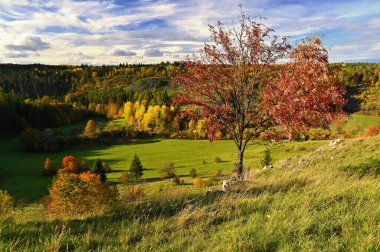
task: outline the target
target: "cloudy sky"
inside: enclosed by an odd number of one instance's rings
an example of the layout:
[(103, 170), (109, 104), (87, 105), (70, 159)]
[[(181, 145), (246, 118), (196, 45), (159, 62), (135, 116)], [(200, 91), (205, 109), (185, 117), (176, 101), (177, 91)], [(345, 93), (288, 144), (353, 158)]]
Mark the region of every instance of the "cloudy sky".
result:
[(170, 61), (182, 59), (188, 54), (200, 48), (208, 38), (207, 25), (220, 20), (227, 24), (237, 21), (239, 13), (238, 4), (242, 2), (246, 11), (251, 17), (264, 16), (268, 18), (267, 23), (275, 29), (278, 34), (290, 36), (293, 42), (313, 33), (325, 34), (324, 42), (330, 49), (330, 61), (335, 62), (380, 62), (380, 0), (242, 0), (80, 0), (0, 0), (0, 62), (26, 63), (63, 64), (109, 64)]

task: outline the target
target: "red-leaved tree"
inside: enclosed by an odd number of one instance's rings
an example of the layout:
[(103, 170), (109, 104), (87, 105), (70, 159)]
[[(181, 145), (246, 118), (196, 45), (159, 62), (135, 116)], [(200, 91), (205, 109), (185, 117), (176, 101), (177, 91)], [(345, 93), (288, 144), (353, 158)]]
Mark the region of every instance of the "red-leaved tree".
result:
[[(204, 118), (208, 121), (208, 137), (212, 141), (217, 131), (223, 128), (228, 130), (237, 147), (238, 156), (237, 165), (237, 174), (241, 179), (243, 174), (243, 159), (245, 150), (249, 141), (257, 137), (277, 123), (289, 132), (300, 132), (311, 126), (325, 126), (341, 109), (343, 102), (342, 94), (335, 84), (336, 80), (328, 68), (327, 53), (320, 41), (314, 38), (306, 40), (293, 50), (287, 41), (287, 37), (280, 37), (274, 34), (274, 30), (263, 23), (265, 19), (261, 18), (257, 21), (251, 19), (242, 12), (239, 25), (227, 27), (219, 21), (217, 27), (209, 26), (211, 42), (205, 44), (199, 55), (195, 55), (183, 62), (183, 71), (177, 72), (171, 82), (179, 88), (173, 102), (179, 106), (181, 115), (197, 119)], [(284, 64), (289, 56), (291, 61)]]

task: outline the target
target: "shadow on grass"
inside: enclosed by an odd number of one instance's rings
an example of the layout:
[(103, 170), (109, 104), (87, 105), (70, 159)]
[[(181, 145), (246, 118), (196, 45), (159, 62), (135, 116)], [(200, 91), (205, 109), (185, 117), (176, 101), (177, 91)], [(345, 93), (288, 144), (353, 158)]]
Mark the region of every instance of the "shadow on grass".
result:
[(375, 159), (371, 159), (367, 161), (369, 162), (359, 164), (357, 165), (349, 165), (341, 168), (342, 171), (352, 176), (358, 176), (358, 178), (361, 178), (365, 176), (369, 176), (378, 177), (380, 174), (380, 160)]
[(159, 139), (143, 139), (141, 140), (131, 140), (126, 143), (126, 145), (135, 145), (148, 144), (161, 142), (161, 140)]

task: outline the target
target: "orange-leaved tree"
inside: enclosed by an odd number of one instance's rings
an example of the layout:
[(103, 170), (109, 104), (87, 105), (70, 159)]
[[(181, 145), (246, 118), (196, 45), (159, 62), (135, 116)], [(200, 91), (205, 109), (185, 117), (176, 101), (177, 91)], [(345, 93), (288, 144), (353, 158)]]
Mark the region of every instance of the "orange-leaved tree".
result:
[(293, 50), (288, 42), (288, 38), (275, 35), (273, 29), (265, 25), (263, 18), (252, 20), (243, 11), (238, 25), (228, 27), (219, 21), (217, 26), (209, 26), (211, 42), (205, 44), (199, 55), (188, 58), (183, 62), (183, 70), (176, 73), (172, 80), (172, 84), (179, 88), (173, 100), (175, 104), (181, 108), (180, 115), (196, 119), (201, 118), (207, 119), (207, 135), (212, 142), (217, 131), (223, 128), (227, 129), (236, 145), (238, 154), (237, 167), (237, 176), (242, 179), (244, 152), (249, 142), (278, 123), (288, 132), (300, 132), (312, 126), (323, 127), (337, 114), (341, 112), (341, 108), (344, 102), (341, 91), (336, 85), (336, 79), (328, 67), (327, 54), (320, 41), (314, 37), (297, 46)]

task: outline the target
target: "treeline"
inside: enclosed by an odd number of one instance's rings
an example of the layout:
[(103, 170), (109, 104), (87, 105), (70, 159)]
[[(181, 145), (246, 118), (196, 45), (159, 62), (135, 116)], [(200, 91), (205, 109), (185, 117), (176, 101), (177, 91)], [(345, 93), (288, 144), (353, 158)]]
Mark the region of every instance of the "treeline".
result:
[(161, 63), (156, 65), (140, 64), (134, 65), (122, 64), (115, 66), (108, 65), (98, 66), (90, 66), (86, 65), (76, 66), (61, 65), (53, 66), (37, 64), (28, 65), (6, 64), (0, 64), (0, 86), (6, 92), (11, 92), (12, 90), (17, 94), (25, 98), (36, 98), (46, 96), (50, 96), (56, 98), (62, 98), (68, 93), (74, 93), (79, 94), (86, 93), (90, 90), (107, 89), (114, 87), (126, 86), (134, 84), (141, 84), (149, 86), (152, 81), (152, 76), (158, 80), (153, 79), (154, 83), (162, 81), (166, 85), (168, 80), (180, 65), (179, 63)]
[(49, 128), (53, 128), (68, 124), (85, 120), (92, 116), (97, 116), (98, 114), (82, 108), (75, 108), (67, 104), (55, 101), (46, 96), (40, 99), (23, 99), (14, 92), (6, 93), (0, 88), (0, 117), (2, 118), (0, 121), (0, 132), (19, 132), (27, 128), (36, 128), (40, 129)]
[(65, 96), (65, 103), (78, 103), (81, 105), (89, 106), (91, 104), (103, 104), (114, 103), (121, 107), (124, 102), (130, 101), (147, 101), (149, 104), (168, 105), (170, 101), (170, 97), (166, 89), (161, 89), (162, 85), (158, 80), (158, 85), (151, 88), (143, 88), (135, 86), (110, 88), (111, 89), (102, 89), (90, 91), (82, 94), (72, 94), (70, 93)]

